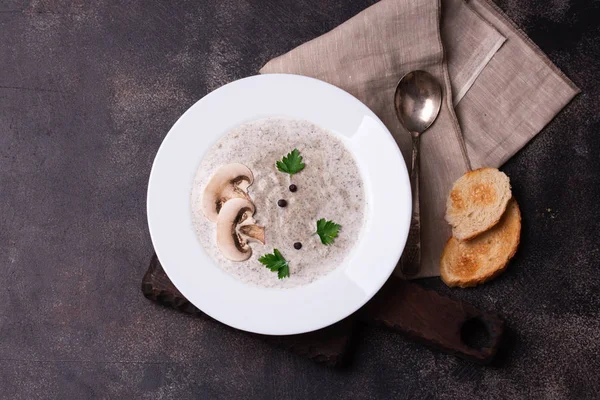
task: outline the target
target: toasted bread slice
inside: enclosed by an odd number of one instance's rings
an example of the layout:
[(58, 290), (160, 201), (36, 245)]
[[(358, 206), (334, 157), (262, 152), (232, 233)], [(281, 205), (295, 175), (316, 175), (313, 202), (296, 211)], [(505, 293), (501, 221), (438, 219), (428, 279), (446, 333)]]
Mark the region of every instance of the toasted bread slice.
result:
[(478, 285), (494, 278), (506, 269), (509, 261), (515, 254), (520, 240), (521, 224), (521, 215), (517, 202), (513, 199), (509, 203), (506, 211), (500, 222), (490, 230), (469, 241), (461, 241), (452, 236), (448, 241), (441, 256), (440, 265), (440, 272), (442, 280), (449, 286), (469, 287)]
[(447, 202), (445, 219), (453, 227), (453, 236), (461, 241), (471, 239), (491, 228), (499, 222), (506, 209), (508, 202), (512, 196), (509, 178), (502, 172), (494, 168), (483, 168), (466, 173), (455, 182)]

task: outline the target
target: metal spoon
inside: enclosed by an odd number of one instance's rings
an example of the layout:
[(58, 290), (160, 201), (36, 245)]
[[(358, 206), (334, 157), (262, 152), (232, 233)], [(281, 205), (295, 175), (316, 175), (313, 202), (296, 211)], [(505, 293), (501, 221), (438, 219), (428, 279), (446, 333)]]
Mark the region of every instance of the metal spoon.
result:
[(401, 271), (406, 276), (415, 276), (420, 271), (421, 257), (420, 224), (419, 189), (419, 153), (420, 135), (431, 126), (437, 117), (441, 106), (442, 90), (436, 79), (428, 72), (417, 70), (408, 73), (401, 78), (396, 88), (394, 99), (394, 103), (397, 116), (402, 125), (408, 130), (412, 138), (412, 162), (410, 179), (413, 193), (412, 202), (413, 210), (410, 231), (401, 261)]

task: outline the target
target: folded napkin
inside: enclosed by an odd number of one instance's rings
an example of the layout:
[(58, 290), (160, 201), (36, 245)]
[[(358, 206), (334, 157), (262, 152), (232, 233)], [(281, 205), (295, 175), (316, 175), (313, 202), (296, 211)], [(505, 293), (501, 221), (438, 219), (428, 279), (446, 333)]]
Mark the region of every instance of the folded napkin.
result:
[(267, 63), (259, 73), (290, 73), (311, 76), (338, 86), (360, 99), (378, 115), (393, 135), (409, 165), (411, 145), (409, 135), (396, 118), (393, 105), (393, 94), (399, 78), (411, 70), (422, 69), (432, 73), (442, 85), (445, 97), (439, 117), (421, 139), (420, 188), (422, 268), (418, 277), (439, 276), (439, 256), (452, 231), (444, 219), (446, 200), (453, 182), (470, 169), (484, 166), (499, 167), (543, 128), (580, 90), (492, 3), (486, 0), (382, 0), (331, 31)]

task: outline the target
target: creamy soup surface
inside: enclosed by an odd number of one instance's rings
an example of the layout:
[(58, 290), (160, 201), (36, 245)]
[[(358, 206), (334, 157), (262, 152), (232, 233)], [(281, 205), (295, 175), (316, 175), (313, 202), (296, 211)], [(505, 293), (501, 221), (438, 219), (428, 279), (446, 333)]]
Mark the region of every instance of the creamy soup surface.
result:
[[(202, 160), (195, 178), (191, 194), (193, 222), (199, 241), (206, 251), (222, 269), (246, 283), (263, 287), (286, 288), (307, 284), (326, 275), (338, 267), (349, 254), (359, 238), (366, 216), (366, 199), (364, 186), (355, 159), (341, 140), (328, 131), (306, 121), (284, 118), (267, 118), (246, 123), (233, 129), (223, 136), (208, 152)], [(217, 245), (216, 223), (209, 221), (204, 215), (201, 207), (203, 194), (208, 182), (219, 167), (231, 163), (241, 163), (251, 170), (254, 180), (247, 190), (256, 210), (253, 217), (265, 230), (265, 245), (254, 241), (249, 243), (253, 253), (249, 259), (239, 262), (231, 261), (224, 257)], [(290, 276), (282, 279), (258, 261), (259, 257), (272, 252), (277, 248), (289, 264)], [(293, 176), (279, 171), (275, 163), (294, 149), (298, 149), (305, 165), (304, 169)], [(322, 244), (316, 232), (316, 221), (322, 218), (333, 221), (342, 226), (334, 243), (327, 246)], [(278, 205), (279, 200), (286, 200), (285, 208)], [(289, 188), (291, 184), (296, 185), (296, 192), (291, 192)], [(294, 248), (294, 243), (301, 243), (301, 249)]]

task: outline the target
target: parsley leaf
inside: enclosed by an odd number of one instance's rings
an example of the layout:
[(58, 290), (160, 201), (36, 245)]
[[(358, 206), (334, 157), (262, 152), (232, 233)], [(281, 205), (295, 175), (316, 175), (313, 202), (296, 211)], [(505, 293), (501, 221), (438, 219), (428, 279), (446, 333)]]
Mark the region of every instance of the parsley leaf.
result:
[(302, 161), (302, 157), (298, 149), (295, 149), (282, 158), (282, 160), (276, 162), (277, 169), (281, 172), (287, 173), (291, 176), (299, 172), (304, 169), (305, 165)]
[(283, 279), (281, 278), (289, 277), (290, 273), (289, 272), (289, 266), (286, 262), (285, 265), (281, 268), (278, 271), (278, 279)]
[(288, 263), (281, 254), (278, 249), (274, 249), (273, 254), (266, 254), (262, 256), (257, 260), (264, 265), (272, 271), (278, 273), (278, 280), (289, 276), (289, 267)]
[(317, 233), (320, 237), (321, 241), (324, 245), (329, 245), (333, 243), (335, 238), (336, 238), (341, 227), (341, 225), (335, 223), (322, 218), (317, 221)]

